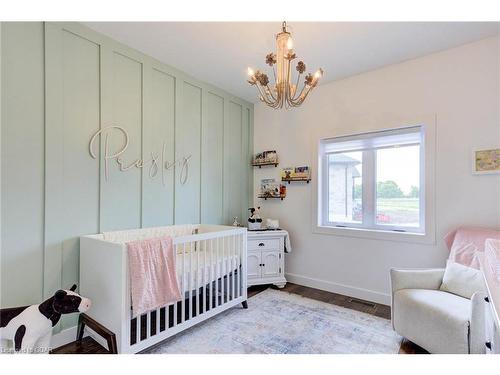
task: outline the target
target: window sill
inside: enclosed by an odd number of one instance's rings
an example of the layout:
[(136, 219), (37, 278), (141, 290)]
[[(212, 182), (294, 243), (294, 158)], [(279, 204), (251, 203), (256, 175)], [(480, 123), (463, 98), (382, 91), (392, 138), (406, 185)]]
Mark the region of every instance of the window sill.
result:
[(315, 225), (313, 228), (313, 233), (327, 235), (342, 236), (360, 238), (387, 241), (391, 241), (413, 243), (429, 245), (433, 245), (436, 244), (434, 231), (425, 231), (428, 233), (420, 233), (400, 232), (389, 230), (382, 230), (361, 228), (345, 227), (336, 227)]

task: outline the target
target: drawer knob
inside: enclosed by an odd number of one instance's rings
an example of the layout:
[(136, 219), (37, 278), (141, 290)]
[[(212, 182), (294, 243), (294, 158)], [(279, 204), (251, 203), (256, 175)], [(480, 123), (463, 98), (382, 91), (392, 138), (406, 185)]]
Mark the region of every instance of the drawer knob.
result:
[(484, 298), (485, 302), (489, 303), (489, 299), (490, 298), (486, 297)]
[(258, 244), (259, 247), (265, 246), (265, 244), (261, 242), (261, 243)]
[(491, 350), (491, 341), (490, 343), (489, 341), (485, 343), (486, 348), (487, 348)]

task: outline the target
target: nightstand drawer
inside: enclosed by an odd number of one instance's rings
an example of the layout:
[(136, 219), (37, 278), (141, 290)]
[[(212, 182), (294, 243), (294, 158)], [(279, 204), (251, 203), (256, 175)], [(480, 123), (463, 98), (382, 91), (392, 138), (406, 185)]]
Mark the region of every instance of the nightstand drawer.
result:
[(248, 240), (248, 249), (249, 251), (256, 250), (280, 250), (280, 240), (279, 238), (276, 238), (272, 239), (266, 239), (252, 240)]

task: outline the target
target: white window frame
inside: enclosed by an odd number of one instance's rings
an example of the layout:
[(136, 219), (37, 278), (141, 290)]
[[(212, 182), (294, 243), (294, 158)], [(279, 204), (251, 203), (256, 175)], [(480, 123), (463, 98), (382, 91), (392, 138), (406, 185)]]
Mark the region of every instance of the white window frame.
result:
[[(320, 137), (313, 148), (315, 153), (314, 158), (316, 164), (313, 167), (313, 233), (327, 234), (376, 239), (435, 244), (434, 166), (435, 154), (435, 116), (430, 116), (423, 119), (390, 127), (361, 131), (356, 134), (340, 134), (333, 136)], [(396, 132), (415, 127), (421, 127), (420, 152), (420, 227), (416, 229), (411, 227), (377, 224), (369, 220), (377, 218), (375, 212), (370, 210), (376, 210), (376, 154), (374, 150), (364, 151), (362, 171), (363, 179), (363, 223), (339, 222), (329, 222), (328, 217), (328, 164), (326, 159), (329, 154), (323, 151), (323, 145), (338, 138), (356, 138), (361, 135), (376, 136), (380, 133), (386, 131)], [(370, 181), (370, 186), (366, 186), (366, 181)]]

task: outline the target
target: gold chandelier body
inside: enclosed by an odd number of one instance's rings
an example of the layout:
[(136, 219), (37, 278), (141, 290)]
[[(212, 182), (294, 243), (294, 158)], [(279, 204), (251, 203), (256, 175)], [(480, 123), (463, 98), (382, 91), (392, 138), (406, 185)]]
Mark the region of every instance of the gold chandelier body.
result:
[(271, 52), (266, 57), (266, 63), (272, 68), (275, 81), (275, 85), (270, 85), (268, 76), (259, 70), (255, 72), (250, 68), (248, 68), (249, 84), (257, 87), (260, 96), (260, 100), (273, 108), (290, 108), (300, 106), (304, 101), (310, 92), (318, 83), (323, 74), (321, 67), (314, 75), (310, 73), (306, 75), (302, 88), (298, 90), (300, 78), (305, 71), (306, 67), (303, 61), (299, 61), (296, 66), (297, 76), (295, 83), (293, 83), (291, 70), (292, 62), (296, 59), (296, 55), (293, 50), (293, 41), (291, 35), (286, 28), (286, 22), (283, 22), (282, 31), (276, 36), (277, 46), (276, 54)]

